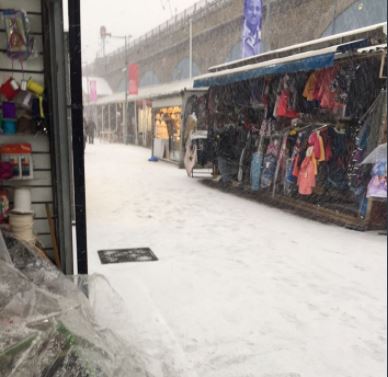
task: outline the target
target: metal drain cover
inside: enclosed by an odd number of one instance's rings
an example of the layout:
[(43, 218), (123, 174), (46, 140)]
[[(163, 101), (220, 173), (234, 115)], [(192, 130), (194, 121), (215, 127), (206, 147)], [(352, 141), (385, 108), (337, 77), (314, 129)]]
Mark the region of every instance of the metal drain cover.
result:
[(135, 262), (144, 262), (157, 261), (158, 259), (155, 255), (150, 248), (130, 248), (126, 249), (99, 250), (98, 254), (102, 264), (116, 263)]

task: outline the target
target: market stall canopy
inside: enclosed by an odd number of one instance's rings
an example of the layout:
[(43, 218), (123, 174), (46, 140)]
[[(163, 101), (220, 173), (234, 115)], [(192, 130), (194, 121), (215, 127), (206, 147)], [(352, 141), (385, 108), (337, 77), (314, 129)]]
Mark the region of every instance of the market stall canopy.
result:
[(385, 143), (378, 146), (363, 160), (361, 164), (374, 164), (378, 162), (386, 162), (387, 160), (387, 143)]
[[(152, 99), (170, 96), (175, 95), (179, 95), (182, 91), (186, 90), (193, 89), (193, 80), (181, 80), (164, 84), (144, 87), (145, 88), (139, 88), (139, 91), (137, 95), (128, 95), (128, 102), (146, 99)], [(125, 92), (121, 92), (102, 98), (98, 99), (93, 105), (107, 105), (105, 104), (124, 102), (125, 100)]]
[(94, 81), (95, 85), (97, 93), (96, 93), (98, 97), (104, 96), (108, 96), (112, 95), (113, 92), (108, 83), (105, 79), (101, 77), (85, 76), (82, 79), (82, 86), (84, 95), (88, 95), (90, 90), (90, 83)]
[(281, 74), (320, 69), (332, 66), (336, 57), (336, 54), (359, 49), (367, 46), (368, 42), (365, 38), (354, 41), (317, 50), (309, 51), (281, 58), (272, 59), (267, 61), (212, 73), (207, 74), (200, 76), (194, 80), (194, 88), (226, 85), (242, 81), (270, 75)]

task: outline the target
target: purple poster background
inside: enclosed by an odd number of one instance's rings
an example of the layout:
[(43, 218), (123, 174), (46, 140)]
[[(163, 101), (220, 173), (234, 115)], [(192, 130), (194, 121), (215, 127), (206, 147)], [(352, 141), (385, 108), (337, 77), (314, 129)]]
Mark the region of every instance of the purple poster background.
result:
[(261, 32), (262, 20), (263, 0), (244, 0), (244, 18), (242, 34), (242, 57), (248, 57), (256, 55), (260, 53), (261, 49)]

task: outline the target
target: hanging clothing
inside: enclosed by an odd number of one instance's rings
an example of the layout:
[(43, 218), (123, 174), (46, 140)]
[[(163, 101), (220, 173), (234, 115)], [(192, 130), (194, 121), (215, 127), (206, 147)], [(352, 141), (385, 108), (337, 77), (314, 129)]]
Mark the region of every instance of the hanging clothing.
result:
[(292, 155), (292, 174), (294, 177), (298, 177), (299, 173), (300, 167), (305, 157), (305, 153), (307, 148), (308, 134), (307, 132), (303, 131), (299, 133), (298, 134), (298, 135), (294, 148)]
[(329, 131), (327, 127), (319, 132), (323, 142), (324, 147), (325, 161), (330, 161), (332, 157), (332, 142), (330, 137), (329, 136)]
[(278, 97), (277, 101), (277, 105), (275, 105), (275, 116), (280, 117), (295, 118), (299, 116), (299, 113), (289, 106), (290, 96), (289, 90), (283, 89)]
[(324, 74), (323, 75), (321, 85), (318, 94), (318, 100), (319, 98), (321, 108), (326, 108), (336, 113), (341, 112), (344, 107), (342, 103), (337, 101), (337, 88), (335, 84), (334, 86), (336, 76), (338, 69), (337, 67), (332, 67), (324, 70)]
[(319, 142), (320, 150), (320, 158), (319, 156), (318, 162), (326, 161), (325, 150), (324, 142), (322, 136), (321, 137), (319, 130), (317, 133)]
[(278, 139), (274, 139), (274, 141), (269, 144), (266, 151), (266, 156), (268, 155), (272, 155), (276, 157), (277, 157), (280, 149), (280, 143)]
[(272, 184), (276, 168), (277, 160), (277, 159), (274, 155), (270, 154), (266, 156), (265, 155), (263, 162), (263, 166), (261, 174), (261, 181), (260, 186), (262, 189), (269, 188)]
[(387, 198), (387, 161), (380, 161), (375, 163), (371, 172), (372, 177), (368, 185), (367, 190), (367, 198), (373, 197), (374, 198)]
[(276, 100), (273, 113), (274, 117), (281, 117), (294, 118), (298, 117), (299, 113), (295, 110), (297, 103), (298, 95), (296, 79), (286, 74), (280, 80), (278, 85), (277, 94)]
[(324, 142), (322, 136), (321, 136), (319, 131), (316, 131), (311, 133), (308, 140), (308, 144), (313, 147), (314, 154), (316, 159), (319, 161), (324, 161), (326, 160), (326, 156)]
[(317, 132), (312, 132), (308, 140), (308, 144), (312, 147), (315, 158), (319, 160), (321, 157), (321, 147), (319, 139), (318, 134)]
[(306, 152), (306, 156), (302, 163), (298, 177), (298, 192), (302, 195), (312, 195), (313, 189), (316, 185), (317, 164), (313, 149), (312, 147), (309, 147)]
[(317, 98), (315, 98), (315, 94), (316, 86), (318, 78), (318, 74), (315, 70), (315, 72), (311, 73), (306, 83), (305, 87), (303, 91), (303, 97), (308, 101), (313, 101)]

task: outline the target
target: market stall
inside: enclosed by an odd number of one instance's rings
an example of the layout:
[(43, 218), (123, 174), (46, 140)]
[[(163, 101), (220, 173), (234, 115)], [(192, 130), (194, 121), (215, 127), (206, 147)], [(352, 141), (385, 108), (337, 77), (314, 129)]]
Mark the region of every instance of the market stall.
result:
[[(117, 109), (125, 108), (125, 98), (124, 93), (118, 93), (100, 98), (95, 102), (86, 104), (88, 111), (100, 114), (98, 127), (104, 135), (113, 133), (115, 141), (123, 141), (120, 123), (122, 117), (127, 116), (128, 128), (126, 142), (143, 146), (151, 149), (151, 153), (154, 158), (176, 163), (182, 168), (188, 134), (184, 131), (187, 122), (188, 116), (195, 113), (199, 120), (198, 125), (199, 129), (207, 129), (206, 102), (207, 98), (206, 93), (208, 88), (199, 88), (193, 89), (193, 80), (185, 80), (165, 84), (140, 88), (138, 94), (127, 96), (127, 115), (123, 112), (113, 112), (109, 109), (117, 105)], [(112, 125), (118, 122), (117, 127), (112, 131)], [(122, 119), (123, 127), (125, 126), (125, 119)]]
[[(386, 123), (386, 44), (371, 45), (377, 41), (366, 38), (358, 39), (355, 31), (353, 41), (310, 51), (208, 74), (196, 79), (193, 86), (209, 86), (208, 105), (210, 149), (215, 155), (214, 162), (223, 183), (248, 188), (262, 199), (309, 212), (314, 216), (357, 228), (378, 228), (385, 226), (386, 216), (384, 212), (386, 196), (386, 159), (378, 168), (361, 164), (364, 157), (380, 144), (386, 142), (384, 127)], [(380, 182), (385, 194), (377, 196), (369, 188), (372, 182)]]

